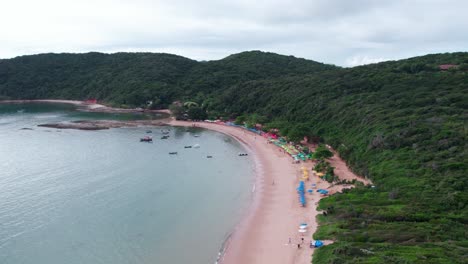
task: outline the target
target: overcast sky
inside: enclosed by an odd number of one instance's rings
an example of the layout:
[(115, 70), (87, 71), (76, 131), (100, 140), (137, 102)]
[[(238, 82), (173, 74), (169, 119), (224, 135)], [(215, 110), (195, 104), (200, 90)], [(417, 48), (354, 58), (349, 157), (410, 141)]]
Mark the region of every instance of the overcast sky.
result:
[(431, 53), (468, 51), (468, 0), (299, 0), (293, 1), (265, 0), (170, 0), (164, 1), (150, 0), (0, 0), (0, 58), (11, 58), (19, 55), (52, 52), (83, 52), (94, 51), (107, 52), (132, 51), (168, 52), (199, 60), (220, 59), (230, 54), (248, 50), (260, 50), (295, 56), (343, 66), (351, 66), (387, 60), (404, 58)]

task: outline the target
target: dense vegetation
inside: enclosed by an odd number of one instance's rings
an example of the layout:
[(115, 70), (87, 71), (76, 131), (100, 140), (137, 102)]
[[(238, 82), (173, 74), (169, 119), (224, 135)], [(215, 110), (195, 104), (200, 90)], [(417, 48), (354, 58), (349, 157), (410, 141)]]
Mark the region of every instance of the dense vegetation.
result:
[[(376, 187), (362, 186), (322, 200), (320, 207), (328, 212), (327, 216), (320, 216), (321, 226), (314, 237), (320, 239), (335, 239), (337, 243), (317, 250), (313, 261), (318, 263), (463, 263), (468, 256), (468, 208), (468, 177), (467, 133), (468, 99), (468, 53), (440, 54), (350, 68), (341, 68), (296, 58), (261, 52), (244, 52), (218, 61), (198, 62), (169, 54), (117, 54), (109, 55), (93, 53), (79, 55), (67, 54), (49, 54), (19, 57), (11, 60), (0, 60), (0, 97), (17, 99), (51, 98), (84, 99), (91, 97), (117, 105), (140, 106), (151, 100), (155, 107), (166, 107), (174, 100), (193, 102), (190, 115), (207, 115), (212, 118), (235, 118), (250, 124), (263, 123), (265, 129), (276, 128), (283, 134), (294, 140), (307, 136), (314, 141), (327, 143), (335, 148), (355, 172), (371, 179)], [(460, 66), (441, 72), (439, 64), (455, 64)]]

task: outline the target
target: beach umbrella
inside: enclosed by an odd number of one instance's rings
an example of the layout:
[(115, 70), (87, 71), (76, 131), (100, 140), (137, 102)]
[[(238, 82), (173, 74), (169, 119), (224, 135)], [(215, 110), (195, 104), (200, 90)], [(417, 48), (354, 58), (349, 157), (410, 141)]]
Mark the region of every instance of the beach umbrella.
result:
[(302, 229), (306, 229), (308, 227), (305, 225), (306, 226), (302, 225), (298, 228)]
[(299, 229), (298, 232), (303, 233), (307, 232), (307, 230), (301, 229)]

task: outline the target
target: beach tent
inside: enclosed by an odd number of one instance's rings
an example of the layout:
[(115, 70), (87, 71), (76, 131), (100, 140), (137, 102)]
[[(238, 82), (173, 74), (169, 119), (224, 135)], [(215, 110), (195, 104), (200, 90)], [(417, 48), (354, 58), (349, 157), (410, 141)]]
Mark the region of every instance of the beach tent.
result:
[(317, 192), (321, 193), (319, 194), (324, 194), (324, 195), (328, 194), (328, 191), (323, 189), (318, 189)]
[(319, 240), (316, 240), (314, 246), (317, 248), (323, 246), (323, 242)]
[(299, 200), (302, 206), (305, 206), (306, 205), (305, 192), (305, 186), (304, 181), (300, 181), (299, 186), (298, 185), (297, 190), (299, 194)]

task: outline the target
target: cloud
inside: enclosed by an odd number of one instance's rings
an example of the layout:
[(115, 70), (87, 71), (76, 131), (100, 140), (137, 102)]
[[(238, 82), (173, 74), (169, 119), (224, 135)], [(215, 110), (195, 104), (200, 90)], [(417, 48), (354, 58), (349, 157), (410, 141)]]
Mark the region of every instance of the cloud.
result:
[(169, 52), (199, 60), (220, 59), (232, 53), (256, 49), (275, 52), (346, 66), (365, 64), (387, 59), (396, 59), (431, 53), (450, 51), (467, 51), (468, 35), (463, 34), (468, 22), (463, 10), (468, 10), (468, 2), (452, 0), (377, 1), (373, 0), (303, 0), (289, 1), (271, 0), (247, 1), (201, 0), (197, 1), (111, 0), (90, 1), (50, 0), (37, 1), (17, 0), (3, 3), (0, 16), (0, 59), (26, 54), (49, 52), (76, 52), (99, 51), (103, 52), (134, 51)]
[(376, 63), (388, 60), (389, 59), (381, 58), (374, 58), (366, 56), (362, 56), (358, 55), (347, 59), (346, 64), (347, 66), (351, 66), (351, 67), (359, 65), (369, 64)]

